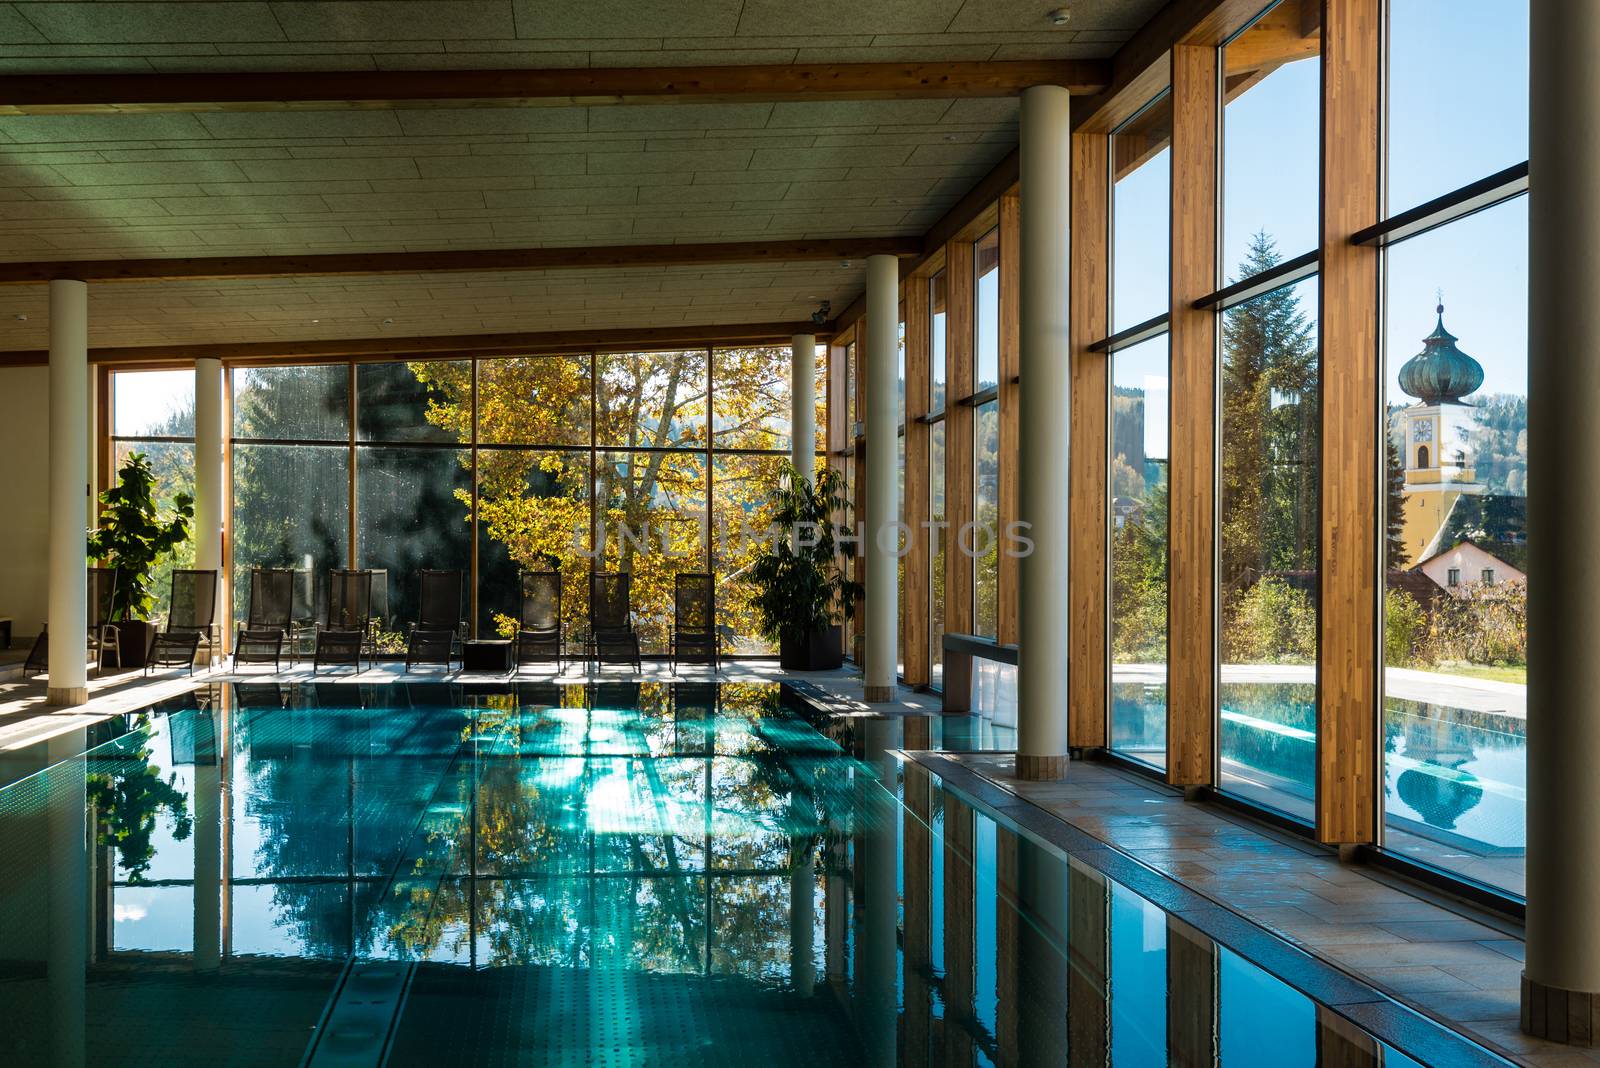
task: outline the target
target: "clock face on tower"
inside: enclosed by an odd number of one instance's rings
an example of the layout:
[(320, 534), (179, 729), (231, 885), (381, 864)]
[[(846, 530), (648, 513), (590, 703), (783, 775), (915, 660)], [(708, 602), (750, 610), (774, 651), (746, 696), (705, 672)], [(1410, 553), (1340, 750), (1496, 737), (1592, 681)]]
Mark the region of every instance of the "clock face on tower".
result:
[(1412, 437), (1414, 443), (1425, 443), (1433, 440), (1433, 426), (1431, 420), (1418, 420), (1412, 424)]

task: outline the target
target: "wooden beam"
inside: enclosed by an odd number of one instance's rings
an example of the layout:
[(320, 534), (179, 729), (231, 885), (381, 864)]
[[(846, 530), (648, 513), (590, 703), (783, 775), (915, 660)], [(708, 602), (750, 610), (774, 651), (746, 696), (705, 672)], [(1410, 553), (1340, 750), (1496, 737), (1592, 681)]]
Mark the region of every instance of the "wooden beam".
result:
[(997, 560), (997, 640), (1004, 645), (1019, 642), (1019, 558), (1005, 551), (1007, 525), (1019, 518), (1020, 385), (1016, 380), (1019, 374), (1020, 344), (1020, 197), (1018, 191), (1008, 191), (999, 198), (999, 347), (998, 351), (999, 397), (999, 478), (996, 533), (1002, 547)]
[(1383, 444), (1377, 331), (1380, 252), (1377, 247), (1351, 244), (1349, 236), (1379, 219), (1380, 85), (1381, 79), (1380, 12), (1369, 0), (1323, 0), (1329, 31), (1322, 63), (1322, 189), (1319, 312), (1322, 393), (1321, 412), (1320, 620), (1316, 830), (1320, 842), (1359, 844), (1375, 842), (1382, 739), (1378, 671), (1381, 640), (1377, 625), (1378, 600), (1385, 574), (1381, 539)]
[[(211, 357), (234, 363), (296, 363), (339, 360), (382, 362), (460, 357), (558, 354), (596, 350), (619, 351), (696, 345), (787, 344), (794, 334), (816, 331), (811, 323), (774, 323), (512, 333), (381, 338), (365, 338), (90, 348), (90, 362), (100, 364), (191, 364), (196, 358)], [(0, 351), (0, 367), (47, 365), (48, 350)]]
[(113, 113), (265, 111), (484, 106), (590, 106), (669, 102), (926, 99), (1015, 96), (1031, 85), (1058, 84), (1080, 93), (1098, 92), (1108, 84), (1111, 66), (1104, 60), (1077, 60), (822, 64), (625, 68), (562, 68), (539, 70), (487, 70), (69, 74), (9, 75), (0, 78), (0, 115)]
[(1069, 493), (1071, 551), (1069, 559), (1069, 746), (1092, 748), (1107, 746), (1107, 598), (1109, 357), (1089, 347), (1109, 333), (1109, 135), (1079, 132), (1072, 136), (1071, 173), (1070, 330), (1071, 387)]
[(1169, 601), (1167, 780), (1176, 785), (1207, 785), (1213, 783), (1215, 743), (1215, 549), (1217, 321), (1213, 311), (1195, 309), (1194, 302), (1217, 288), (1217, 51), (1214, 47), (1184, 45), (1173, 49), (1173, 110), (1171, 227)]
[(128, 282), (236, 279), (270, 277), (402, 274), (435, 272), (556, 270), (860, 260), (879, 253), (906, 257), (920, 255), (923, 241), (917, 236), (806, 241), (699, 243), (512, 249), (458, 250), (270, 256), (242, 256), (28, 262), (0, 264), (0, 285), (37, 284), (57, 279), (74, 279), (89, 282)]

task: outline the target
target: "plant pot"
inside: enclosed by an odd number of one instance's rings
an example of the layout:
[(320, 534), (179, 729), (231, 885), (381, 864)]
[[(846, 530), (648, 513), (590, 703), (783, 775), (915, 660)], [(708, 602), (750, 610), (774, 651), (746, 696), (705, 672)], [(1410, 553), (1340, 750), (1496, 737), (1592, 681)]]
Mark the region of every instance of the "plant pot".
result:
[(812, 671), (836, 669), (842, 665), (842, 628), (836, 625), (814, 631), (803, 640), (781, 639), (780, 644), (780, 665), (784, 670), (799, 671)]
[[(120, 665), (123, 669), (144, 668), (155, 631), (153, 624), (142, 620), (125, 620), (111, 625), (118, 632), (121, 654)], [(107, 650), (101, 650), (101, 668), (117, 668), (117, 659)]]

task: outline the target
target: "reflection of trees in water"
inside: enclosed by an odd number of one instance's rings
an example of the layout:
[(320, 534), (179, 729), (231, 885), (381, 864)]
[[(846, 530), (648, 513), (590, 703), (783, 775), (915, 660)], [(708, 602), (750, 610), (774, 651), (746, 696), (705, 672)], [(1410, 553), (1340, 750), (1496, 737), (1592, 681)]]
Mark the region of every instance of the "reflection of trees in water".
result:
[[(644, 687), (637, 712), (568, 709), (559, 717), (508, 696), (488, 698), (461, 730), (455, 771), (433, 797), (435, 817), (409, 849), (394, 891), (356, 913), (358, 953), (386, 943), (415, 957), (475, 958), (477, 965), (612, 965), (661, 971), (769, 973), (787, 964), (790, 857), (814, 852), (830, 819), (845, 825), (849, 761), (812, 731), (780, 712), (776, 687), (723, 687), (721, 707), (705, 703), (704, 687)], [(299, 762), (289, 759), (262, 762), (251, 812), (262, 822), (263, 842), (258, 861), (263, 876), (343, 876), (349, 865), (343, 810), (351, 774), (343, 761)], [(326, 887), (300, 883), (278, 885), (274, 904), (310, 954), (342, 953), (350, 937), (349, 905)], [(421, 771), (415, 759), (362, 761), (355, 769), (358, 806), (377, 803), (361, 791), (390, 764)], [(619, 776), (629, 784), (624, 812), (613, 811), (614, 797), (599, 800), (595, 787), (612, 788)], [(397, 856), (365, 856), (362, 871), (380, 877)], [(626, 821), (618, 832), (595, 830), (614, 817)], [(414, 786), (409, 797), (419, 806), (427, 801)], [(607, 729), (590, 734), (591, 721)]]
[(193, 829), (186, 796), (176, 785), (176, 772), (163, 779), (158, 768), (150, 764), (149, 713), (139, 713), (132, 731), (123, 736), (119, 754), (94, 757), (90, 762), (87, 783), (87, 799), (98, 811), (97, 842), (114, 847), (129, 884), (140, 884), (155, 856), (153, 838), (158, 814), (165, 809), (173, 820), (173, 838), (180, 841), (186, 840)]

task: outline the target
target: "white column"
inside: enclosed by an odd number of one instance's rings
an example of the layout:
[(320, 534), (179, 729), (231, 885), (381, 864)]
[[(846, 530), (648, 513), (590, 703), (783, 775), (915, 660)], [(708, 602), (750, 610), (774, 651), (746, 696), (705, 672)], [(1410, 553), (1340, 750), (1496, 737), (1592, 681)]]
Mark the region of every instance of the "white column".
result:
[(814, 478), (816, 462), (815, 426), (815, 336), (810, 334), (795, 334), (792, 340), (791, 394), (791, 462), (809, 478)]
[[(1055, 779), (1065, 774), (1069, 693), (1067, 676), (1069, 513), (1068, 495), (1069, 409), (1070, 385), (1068, 311), (1070, 93), (1060, 86), (1034, 86), (1022, 95), (1020, 150), (1020, 241), (1019, 456), (1007, 459), (1019, 465), (1019, 519), (1027, 524), (1033, 550), (1019, 561), (1019, 630), (1017, 776), (1026, 779)], [(1002, 552), (1012, 543), (1002, 539)]]
[(866, 433), (867, 493), (864, 543), (866, 577), (864, 683), (866, 701), (885, 702), (895, 698), (898, 615), (898, 473), (896, 469), (897, 410), (897, 343), (899, 266), (897, 256), (873, 255), (867, 261), (867, 409)]
[(88, 441), (87, 286), (80, 280), (54, 280), (49, 283), (49, 533), (48, 611), (49, 639), (47, 703), (66, 707), (87, 701), (87, 574), (85, 513), (88, 484)]
[(1600, 629), (1600, 503), (1588, 489), (1600, 481), (1600, 363), (1571, 355), (1600, 351), (1600, 201), (1592, 188), (1600, 150), (1600, 4), (1535, 3), (1531, 11), (1530, 158), (1528, 316), (1529, 410), (1538, 414), (1529, 442), (1529, 531), (1526, 965), (1523, 975), (1522, 1027), (1535, 1036), (1586, 1045), (1600, 1043), (1600, 780), (1600, 657), (1595, 657), (1594, 636)]
[(218, 359), (202, 358), (195, 361), (195, 515), (194, 519), (195, 567), (216, 570), (219, 577), (218, 596), (219, 615), (225, 616), (220, 607), (226, 603), (222, 569), (223, 480), (222, 476), (223, 422), (222, 367)]

